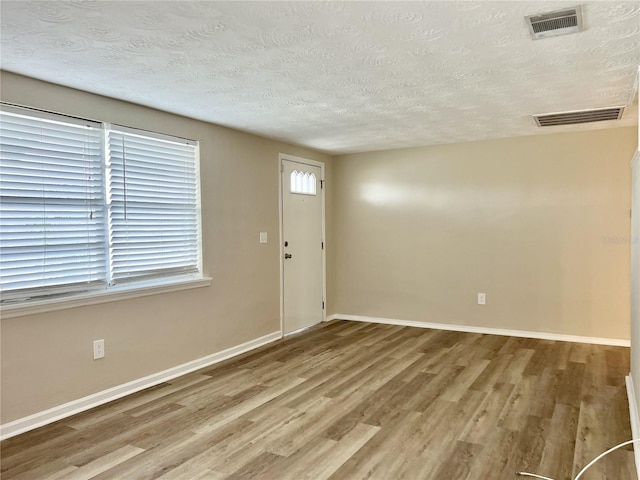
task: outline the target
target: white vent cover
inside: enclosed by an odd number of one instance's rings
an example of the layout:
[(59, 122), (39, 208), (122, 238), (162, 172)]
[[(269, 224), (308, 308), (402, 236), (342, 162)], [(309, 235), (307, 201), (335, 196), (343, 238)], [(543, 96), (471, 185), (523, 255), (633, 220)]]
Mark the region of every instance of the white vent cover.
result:
[(624, 106), (612, 107), (588, 110), (562, 112), (549, 114), (532, 115), (539, 127), (567, 125), (614, 120), (620, 120), (624, 111)]
[(556, 36), (576, 33), (583, 30), (582, 13), (582, 6), (576, 6), (571, 8), (527, 16), (525, 18), (531, 35), (534, 40)]

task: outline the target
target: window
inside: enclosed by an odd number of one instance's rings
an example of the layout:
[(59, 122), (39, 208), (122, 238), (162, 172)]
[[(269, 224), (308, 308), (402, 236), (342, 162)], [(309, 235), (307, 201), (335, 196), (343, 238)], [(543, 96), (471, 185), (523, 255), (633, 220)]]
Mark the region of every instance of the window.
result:
[(136, 130), (2, 105), (0, 116), (0, 283), (3, 303), (16, 303), (74, 292), (107, 291), (121, 285), (139, 285), (141, 281), (169, 283), (191, 278), (201, 278), (201, 261), (197, 142)]
[(109, 208), (111, 275), (111, 282), (115, 283), (160, 276), (194, 273), (198, 271), (198, 247), (199, 243), (196, 174), (196, 145), (187, 143), (178, 143), (114, 129), (108, 133), (108, 144), (110, 171)]
[(301, 171), (293, 170), (290, 176), (290, 189), (291, 193), (311, 195), (316, 195), (316, 178), (315, 174)]

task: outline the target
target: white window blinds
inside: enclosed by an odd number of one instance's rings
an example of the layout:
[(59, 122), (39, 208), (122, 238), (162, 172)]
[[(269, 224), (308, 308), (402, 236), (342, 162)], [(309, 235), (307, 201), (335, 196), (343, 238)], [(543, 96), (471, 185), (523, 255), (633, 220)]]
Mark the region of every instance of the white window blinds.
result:
[(100, 124), (70, 120), (63, 122), (52, 120), (45, 115), (39, 118), (21, 114), (20, 109), (3, 108), (0, 118), (0, 282), (4, 298), (8, 296), (26, 296), (74, 290), (106, 282), (106, 250), (104, 230), (104, 211), (102, 149), (102, 132)]
[(148, 132), (2, 105), (0, 115), (0, 288), (1, 302), (18, 302), (63, 293), (109, 288), (126, 283), (134, 289), (138, 280), (165, 284), (201, 277), (200, 209), (197, 142)]
[(167, 275), (198, 272), (199, 247), (197, 195), (196, 143), (185, 141), (170, 141), (160, 138), (145, 136), (114, 128), (108, 134), (108, 142), (110, 165), (110, 245), (111, 281), (116, 284), (131, 280), (152, 278)]

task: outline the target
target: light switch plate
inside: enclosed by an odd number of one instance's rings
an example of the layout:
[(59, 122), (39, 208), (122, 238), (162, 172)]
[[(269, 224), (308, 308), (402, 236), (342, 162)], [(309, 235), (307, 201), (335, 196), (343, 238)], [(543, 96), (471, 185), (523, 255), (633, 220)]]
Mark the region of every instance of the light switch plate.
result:
[(268, 237), (267, 232), (260, 232), (259, 237), (259, 241), (261, 244), (265, 244), (268, 243)]

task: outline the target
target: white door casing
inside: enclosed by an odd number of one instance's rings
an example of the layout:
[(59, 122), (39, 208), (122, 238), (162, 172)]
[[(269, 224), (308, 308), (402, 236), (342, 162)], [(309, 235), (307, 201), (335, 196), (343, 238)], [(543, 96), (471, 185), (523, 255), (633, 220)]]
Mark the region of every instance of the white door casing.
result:
[(281, 304), (282, 332), (286, 334), (320, 323), (324, 320), (324, 294), (325, 290), (324, 273), (324, 207), (323, 186), (324, 164), (317, 162), (282, 154), (280, 158), (281, 182), (281, 271), (282, 277), (281, 292)]

